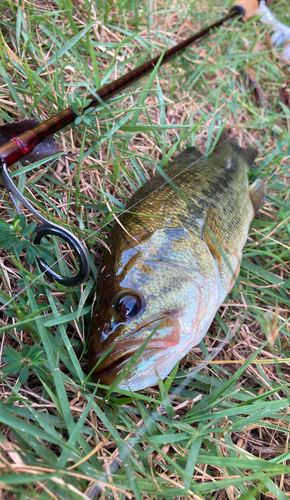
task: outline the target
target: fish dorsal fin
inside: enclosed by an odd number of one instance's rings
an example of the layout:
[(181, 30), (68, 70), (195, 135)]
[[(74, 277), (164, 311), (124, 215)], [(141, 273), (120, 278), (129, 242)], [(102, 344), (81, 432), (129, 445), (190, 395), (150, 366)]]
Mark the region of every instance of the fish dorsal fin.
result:
[(228, 149), (229, 145), (230, 141), (231, 141), (229, 136), (227, 132), (224, 129), (221, 133), (219, 138), (217, 142), (217, 148), (220, 149), (223, 147), (227, 147)]
[(189, 166), (193, 164), (202, 158), (202, 154), (201, 153), (195, 146), (187, 148), (175, 158), (174, 159), (171, 165), (174, 167), (176, 163), (177, 165), (178, 166), (183, 165), (184, 167)]

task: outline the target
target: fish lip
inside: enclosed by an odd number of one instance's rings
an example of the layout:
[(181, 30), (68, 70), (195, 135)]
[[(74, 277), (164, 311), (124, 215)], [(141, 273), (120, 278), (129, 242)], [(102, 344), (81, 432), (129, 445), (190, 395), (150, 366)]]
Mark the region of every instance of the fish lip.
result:
[[(117, 345), (116, 345), (97, 367), (94, 370), (94, 374), (100, 373), (107, 370), (117, 363), (119, 364), (124, 360), (128, 360), (134, 353), (139, 348), (137, 347), (132, 351), (128, 352), (128, 349), (124, 349), (120, 350), (116, 349)], [(100, 354), (103, 355), (104, 353)]]
[[(141, 346), (137, 346), (134, 350), (130, 351), (129, 353), (123, 352), (114, 359), (113, 359), (108, 355), (103, 361), (103, 362), (99, 364), (92, 374), (92, 378), (97, 381), (106, 385), (112, 385), (105, 380), (107, 376), (111, 377), (110, 372), (115, 371), (120, 370), (118, 374), (118, 371), (113, 377), (113, 381), (118, 376), (120, 372), (126, 365), (126, 364), (132, 356), (138, 349)], [(157, 353), (164, 350), (161, 348), (154, 348), (150, 347), (143, 350), (146, 350), (146, 354), (150, 356), (150, 351)], [(108, 359), (110, 362), (106, 364), (104, 362)], [(126, 379), (126, 376), (123, 381), (123, 383)]]
[[(93, 375), (99, 375), (104, 374), (114, 366), (116, 366), (125, 360), (127, 361), (139, 348), (145, 341), (147, 339), (139, 339), (126, 340), (126, 336), (132, 336), (136, 334), (144, 328), (149, 327), (153, 323), (157, 321), (161, 321), (165, 319), (169, 316), (175, 316), (171, 313), (164, 313), (164, 314), (155, 318), (150, 321), (144, 322), (135, 329), (128, 334), (125, 334), (121, 336), (120, 340), (118, 340), (113, 348), (98, 366), (94, 370)], [(161, 347), (152, 347), (152, 344), (149, 342), (144, 349), (144, 351), (152, 351), (156, 352)], [(108, 352), (109, 346), (104, 350), (100, 351), (99, 357), (100, 359), (107, 350)], [(128, 347), (132, 349), (128, 352)]]

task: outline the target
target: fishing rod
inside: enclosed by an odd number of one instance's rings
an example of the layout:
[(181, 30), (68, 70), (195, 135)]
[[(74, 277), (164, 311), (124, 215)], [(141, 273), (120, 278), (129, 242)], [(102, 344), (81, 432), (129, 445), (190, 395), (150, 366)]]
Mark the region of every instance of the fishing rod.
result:
[[(76, 254), (79, 265), (79, 271), (76, 276), (68, 277), (62, 276), (55, 272), (46, 263), (44, 259), (38, 259), (40, 267), (48, 276), (67, 286), (76, 286), (87, 280), (90, 270), (89, 258), (83, 245), (71, 232), (49, 221), (39, 214), (23, 195), (19, 191), (9, 176), (7, 168), (31, 153), (37, 145), (53, 134), (74, 122), (77, 117), (71, 106), (51, 118), (26, 131), (10, 140), (0, 147), (0, 172), (17, 211), (19, 212), (19, 208), (15, 200), (14, 196), (43, 223), (34, 230), (34, 243), (39, 244), (42, 238), (49, 235), (57, 236), (68, 242)], [(198, 42), (208, 36), (215, 29), (236, 18), (242, 18), (246, 20), (256, 14), (260, 4), (260, 0), (236, 0), (228, 13), (224, 17), (168, 50), (164, 54), (160, 54), (147, 62), (114, 81), (102, 87), (93, 95), (88, 96), (89, 104), (83, 108), (83, 112), (90, 108), (99, 106), (102, 102), (106, 101), (151, 72), (157, 64), (163, 65), (179, 54), (192, 44)]]
[[(253, 15), (259, 6), (259, 0), (236, 0), (231, 8), (229, 13), (219, 20), (168, 50), (164, 54), (160, 54), (152, 59), (114, 81), (100, 88), (95, 95), (91, 95), (86, 98), (91, 101), (89, 105), (83, 108), (83, 112), (89, 108), (96, 107), (102, 102), (106, 101), (151, 72), (161, 59), (160, 65), (165, 64), (192, 44), (198, 42), (206, 37), (216, 28), (220, 27), (226, 22), (238, 17), (247, 19)], [(41, 123), (35, 127), (10, 140), (0, 148), (0, 162), (8, 167), (20, 160), (33, 151), (36, 146), (48, 136), (57, 132), (73, 122), (77, 117), (71, 106), (51, 118)]]

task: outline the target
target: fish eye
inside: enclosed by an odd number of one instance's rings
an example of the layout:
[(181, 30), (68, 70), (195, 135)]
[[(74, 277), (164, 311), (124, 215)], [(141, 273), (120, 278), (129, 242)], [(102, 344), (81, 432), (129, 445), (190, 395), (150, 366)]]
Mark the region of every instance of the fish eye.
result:
[(131, 318), (135, 316), (139, 313), (142, 308), (143, 304), (143, 300), (140, 295), (133, 292), (126, 292), (117, 295), (114, 305), (116, 310), (123, 319)]

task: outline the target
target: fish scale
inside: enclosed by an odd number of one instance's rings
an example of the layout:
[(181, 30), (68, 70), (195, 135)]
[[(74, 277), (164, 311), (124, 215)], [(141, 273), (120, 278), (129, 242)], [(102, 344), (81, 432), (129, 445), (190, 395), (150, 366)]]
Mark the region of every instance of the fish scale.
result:
[(252, 164), (257, 153), (253, 148), (242, 149), (223, 132), (216, 150), (210, 158), (202, 158), (197, 148), (189, 148), (177, 156), (165, 172), (172, 181), (166, 182), (160, 174), (149, 181), (134, 194), (120, 218), (121, 225), (116, 223), (108, 238), (109, 253), (105, 251), (97, 286), (97, 300), (90, 329), (89, 346), (90, 370), (94, 368), (106, 351), (111, 351), (94, 370), (93, 378), (109, 385), (120, 373), (128, 359), (154, 330), (153, 335), (142, 354), (141, 358), (126, 376), (121, 386), (138, 390), (157, 383), (158, 379), (166, 377), (179, 359), (186, 355), (190, 348), (200, 342), (206, 333), (218, 308), (235, 283), (239, 270), (243, 248), (251, 221), (262, 203), (266, 192), (266, 182), (258, 179), (249, 189), (247, 171)]

